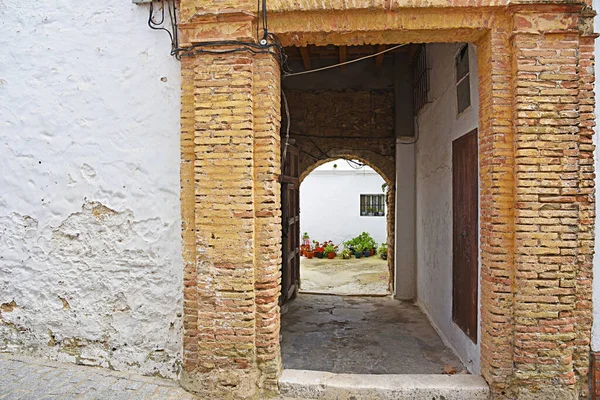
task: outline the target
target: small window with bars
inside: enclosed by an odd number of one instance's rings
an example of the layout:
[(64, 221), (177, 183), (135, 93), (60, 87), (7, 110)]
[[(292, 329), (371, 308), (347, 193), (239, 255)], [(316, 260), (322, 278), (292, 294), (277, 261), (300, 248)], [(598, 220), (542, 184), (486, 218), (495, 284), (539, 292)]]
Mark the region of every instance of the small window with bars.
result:
[(466, 43), (457, 55), (456, 58), (456, 88), (457, 96), (458, 114), (460, 114), (470, 106), (470, 82), (469, 59), (468, 45)]
[(385, 216), (385, 194), (360, 194), (360, 216)]
[(418, 48), (414, 56), (413, 63), (413, 112), (416, 116), (422, 108), (428, 103), (429, 89), (429, 81), (427, 59), (426, 45), (420, 45)]

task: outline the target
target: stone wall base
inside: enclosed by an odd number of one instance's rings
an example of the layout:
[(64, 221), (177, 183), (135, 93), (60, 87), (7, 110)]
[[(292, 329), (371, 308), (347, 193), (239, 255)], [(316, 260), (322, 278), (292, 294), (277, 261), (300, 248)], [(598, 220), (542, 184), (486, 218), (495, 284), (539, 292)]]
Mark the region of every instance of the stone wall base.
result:
[(262, 393), (257, 386), (259, 375), (259, 369), (248, 369), (246, 370), (215, 370), (208, 372), (189, 372), (184, 370), (180, 380), (180, 384), (184, 389), (197, 395), (202, 399), (212, 399), (227, 400), (234, 399), (257, 400), (270, 397), (275, 395), (275, 393)]

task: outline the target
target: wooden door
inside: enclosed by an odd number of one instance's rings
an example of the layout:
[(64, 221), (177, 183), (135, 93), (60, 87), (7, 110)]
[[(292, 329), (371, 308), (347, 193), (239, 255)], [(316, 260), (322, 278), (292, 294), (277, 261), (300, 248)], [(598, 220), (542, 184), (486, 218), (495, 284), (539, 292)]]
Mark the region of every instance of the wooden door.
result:
[(452, 185), (453, 245), (453, 273), (452, 312), (453, 320), (467, 335), (473, 342), (477, 344), (478, 310), (478, 153), (477, 130), (474, 130), (453, 141), (452, 146)]
[(283, 167), (281, 179), (282, 237), (282, 284), (280, 302), (282, 304), (295, 297), (298, 290), (299, 284), (300, 250), (299, 205), (299, 153), (298, 148), (288, 145), (285, 163)]

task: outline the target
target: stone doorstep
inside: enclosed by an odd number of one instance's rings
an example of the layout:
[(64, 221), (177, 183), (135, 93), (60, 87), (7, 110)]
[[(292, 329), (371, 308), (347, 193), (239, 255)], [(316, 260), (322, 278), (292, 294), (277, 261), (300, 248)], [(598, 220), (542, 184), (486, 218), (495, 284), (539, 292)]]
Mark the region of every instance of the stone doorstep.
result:
[(448, 375), (435, 374), (425, 375), (383, 375), (361, 374), (339, 374), (317, 371), (287, 369), (283, 371), (279, 381), (279, 387), (282, 396), (286, 396), (307, 399), (330, 400), (393, 400), (409, 399), (414, 400), (487, 400), (489, 396), (489, 387), (482, 377), (468, 374)]

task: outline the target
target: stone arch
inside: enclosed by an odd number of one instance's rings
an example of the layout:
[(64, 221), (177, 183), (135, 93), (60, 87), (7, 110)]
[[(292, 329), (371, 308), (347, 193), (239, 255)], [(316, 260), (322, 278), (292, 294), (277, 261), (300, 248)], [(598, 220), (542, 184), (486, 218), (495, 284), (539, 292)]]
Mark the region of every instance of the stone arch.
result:
[(328, 152), (329, 157), (316, 160), (306, 157), (301, 157), (300, 162), (300, 183), (316, 168), (330, 161), (340, 159), (357, 160), (375, 170), (384, 180), (391, 189), (394, 185), (395, 179), (395, 167), (392, 161), (383, 158), (379, 155), (369, 150), (342, 149), (336, 150), (335, 149)]

